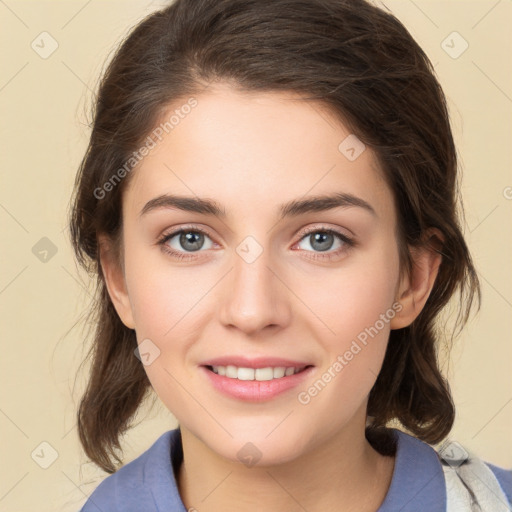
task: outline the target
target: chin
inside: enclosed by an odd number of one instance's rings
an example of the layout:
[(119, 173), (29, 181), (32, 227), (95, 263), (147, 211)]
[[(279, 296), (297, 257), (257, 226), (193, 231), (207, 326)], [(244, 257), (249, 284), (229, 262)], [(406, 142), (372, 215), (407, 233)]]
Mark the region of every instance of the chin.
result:
[(303, 452), (305, 439), (304, 433), (292, 432), (283, 425), (276, 427), (280, 422), (274, 422), (272, 429), (264, 428), (258, 429), (252, 428), (250, 432), (244, 429), (230, 431), (234, 437), (222, 442), (209, 444), (211, 448), (226, 459), (243, 464), (248, 467), (255, 467), (273, 466), (289, 462), (297, 458)]

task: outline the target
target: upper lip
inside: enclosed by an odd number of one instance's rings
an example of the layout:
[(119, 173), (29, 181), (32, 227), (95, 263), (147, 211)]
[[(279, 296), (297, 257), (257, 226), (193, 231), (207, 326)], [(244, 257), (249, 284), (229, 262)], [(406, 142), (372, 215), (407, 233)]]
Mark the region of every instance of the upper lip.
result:
[(225, 356), (223, 357), (213, 358), (202, 363), (201, 366), (227, 366), (231, 365), (236, 367), (251, 368), (258, 369), (256, 368), (277, 367), (290, 367), (301, 368), (307, 366), (312, 366), (311, 363), (302, 361), (272, 357), (263, 357), (249, 358), (242, 356)]

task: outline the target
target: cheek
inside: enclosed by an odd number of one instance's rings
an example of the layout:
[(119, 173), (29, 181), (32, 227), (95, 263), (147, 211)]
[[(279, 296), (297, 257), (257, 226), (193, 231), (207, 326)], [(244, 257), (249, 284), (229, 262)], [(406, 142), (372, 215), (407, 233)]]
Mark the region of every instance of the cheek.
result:
[(389, 245), (382, 243), (377, 250), (373, 249), (365, 252), (337, 269), (328, 269), (301, 283), (297, 290), (297, 295), (304, 299), (304, 303), (314, 312), (325, 329), (324, 341), (333, 348), (342, 349), (345, 344), (355, 338), (362, 332), (378, 323), (379, 330), (389, 331), (388, 322), (384, 330), (381, 321), (381, 315), (394, 316), (394, 310), (389, 311), (395, 301), (395, 292), (399, 274), (398, 249), (393, 245)]
[(187, 363), (191, 347), (200, 337), (213, 306), (209, 300), (211, 290), (219, 278), (210, 270), (184, 266), (172, 268), (163, 255), (154, 250), (144, 250), (139, 243), (126, 248), (126, 266), (129, 294), (135, 321), (138, 344), (145, 343), (157, 357), (144, 367), (152, 386), (166, 405), (178, 409), (186, 405), (186, 395), (183, 391), (183, 386), (194, 377)]
[(133, 308), (140, 353), (143, 344), (144, 342), (155, 355), (149, 364), (144, 364), (144, 369), (155, 392), (171, 412), (187, 410), (190, 406), (187, 402), (187, 394), (184, 390), (191, 379), (186, 361), (192, 338), (191, 334), (198, 325), (198, 316), (200, 308), (199, 298), (207, 292), (207, 286), (202, 292), (192, 280), (186, 279), (180, 269), (172, 273), (155, 265), (141, 265), (131, 274), (130, 295)]
[(141, 242), (129, 244), (127, 240), (126, 262), (127, 279), (130, 299), (139, 337), (155, 338), (162, 341), (173, 336), (174, 331), (180, 328), (182, 324), (190, 324), (189, 314), (193, 313), (194, 305), (209, 289), (202, 279), (194, 279), (194, 271), (184, 267), (171, 267), (159, 249), (153, 248), (144, 248)]
[[(398, 252), (395, 246), (383, 246), (382, 250), (369, 252), (367, 257), (358, 259), (356, 263), (340, 270), (336, 273), (330, 272), (325, 280), (326, 286), (314, 293), (305, 286), (301, 291), (312, 311), (320, 312), (321, 330), (324, 334), (318, 336), (323, 346), (325, 357), (319, 375), (312, 388), (303, 390), (305, 394), (301, 403), (308, 403), (314, 400), (320, 408), (341, 401), (354, 407), (361, 402), (370, 391), (374, 384), (382, 365), (389, 337), (390, 323), (402, 306), (395, 300), (395, 289), (399, 274)], [(340, 408), (336, 414), (345, 414), (347, 410)]]

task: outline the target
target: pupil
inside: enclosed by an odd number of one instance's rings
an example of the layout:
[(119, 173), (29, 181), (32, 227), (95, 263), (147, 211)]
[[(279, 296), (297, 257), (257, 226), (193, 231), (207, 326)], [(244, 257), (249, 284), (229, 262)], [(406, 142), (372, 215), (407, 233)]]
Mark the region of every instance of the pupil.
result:
[[(194, 251), (200, 249), (203, 244), (203, 235), (200, 233), (190, 232), (182, 233), (180, 237), (180, 243), (184, 249), (190, 250)], [(191, 244), (188, 247), (187, 244)]]
[[(313, 235), (313, 240), (312, 247), (320, 251), (324, 251), (330, 249), (332, 245), (333, 241), (333, 235), (328, 233), (317, 233)], [(325, 243), (327, 239), (328, 243)]]

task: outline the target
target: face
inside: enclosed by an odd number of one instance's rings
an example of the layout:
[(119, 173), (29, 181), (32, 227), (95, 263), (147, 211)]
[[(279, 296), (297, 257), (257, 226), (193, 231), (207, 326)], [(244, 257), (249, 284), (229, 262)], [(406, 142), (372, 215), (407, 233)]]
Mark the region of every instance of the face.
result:
[[(365, 424), (367, 399), (383, 361), (393, 317), (398, 313), (399, 258), (395, 230), (397, 221), (392, 194), (384, 180), (375, 155), (318, 104), (305, 102), (290, 93), (241, 93), (224, 85), (196, 97), (197, 103), (151, 151), (135, 171), (123, 197), (124, 254), (126, 301), (115, 305), (125, 324), (135, 329), (152, 387), (181, 424), (213, 451), (232, 461), (240, 460), (240, 449), (250, 442), (260, 451), (261, 463), (273, 464), (292, 460), (355, 425)], [(337, 201), (313, 203), (307, 209), (308, 199), (337, 196)], [(191, 199), (180, 204), (160, 198), (166, 195)], [(210, 201), (210, 207), (197, 208), (198, 200)], [(288, 366), (302, 371), (291, 376)]]

